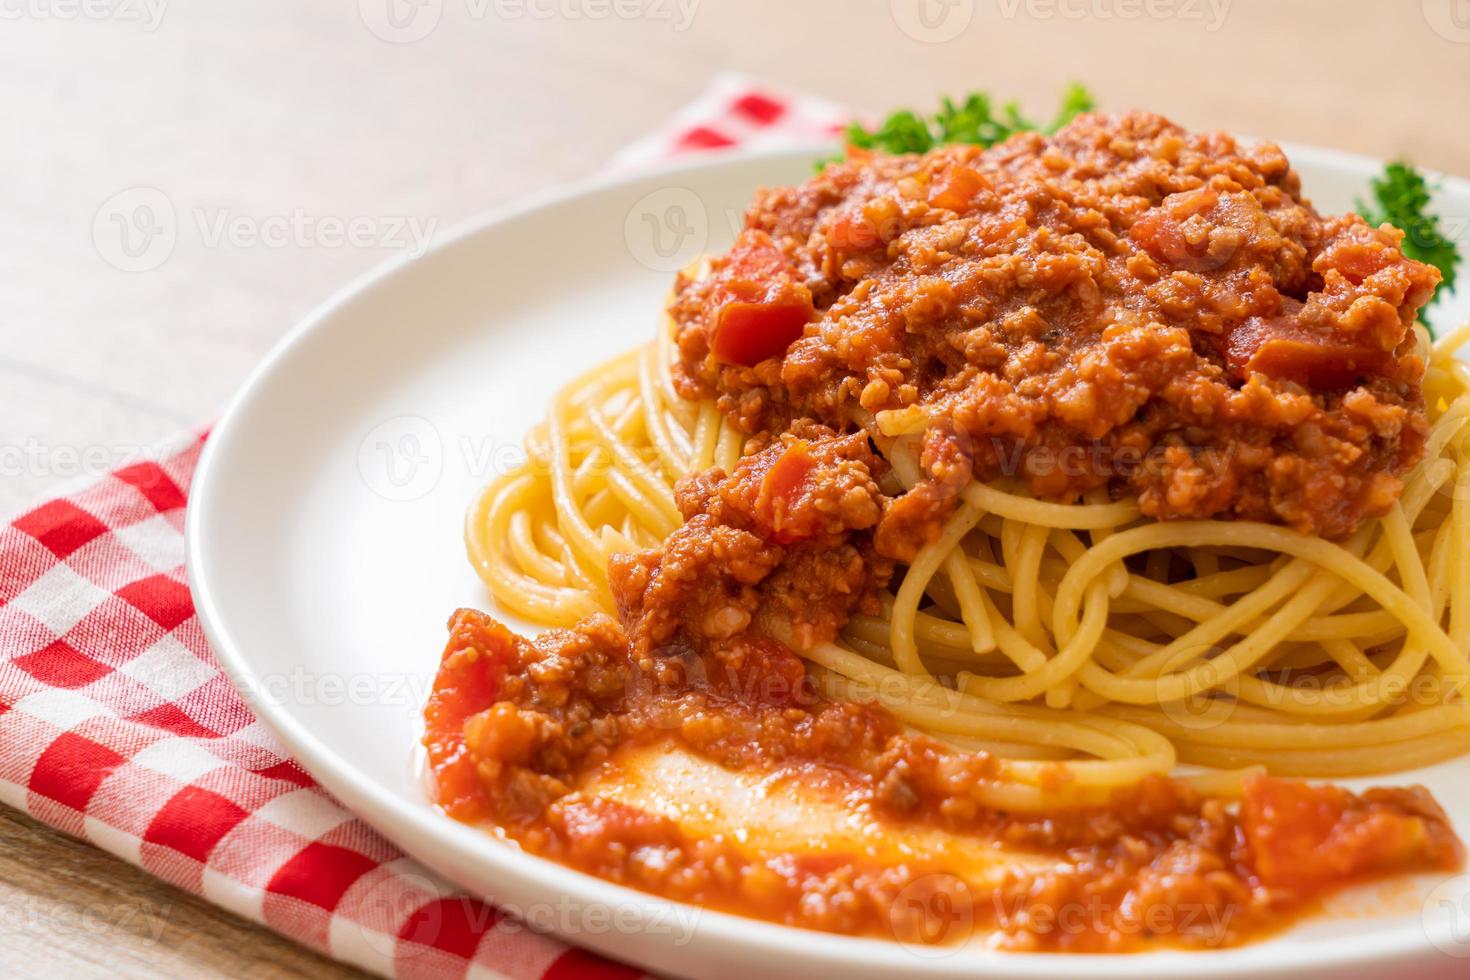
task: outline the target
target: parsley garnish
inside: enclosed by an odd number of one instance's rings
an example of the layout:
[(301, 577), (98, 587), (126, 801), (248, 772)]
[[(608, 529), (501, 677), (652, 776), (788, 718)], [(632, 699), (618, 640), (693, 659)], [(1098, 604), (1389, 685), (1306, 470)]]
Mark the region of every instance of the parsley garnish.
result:
[(1453, 287), (1460, 258), (1456, 245), (1442, 231), (1439, 217), (1426, 211), (1431, 198), (1431, 191), (1426, 180), (1413, 165), (1401, 159), (1388, 164), (1382, 175), (1369, 183), (1374, 202), (1368, 203), (1360, 199), (1357, 203), (1358, 212), (1370, 223), (1376, 226), (1386, 221), (1405, 232), (1401, 250), (1406, 256), (1435, 266), (1442, 272), (1441, 290)]
[[(1056, 114), (1050, 123), (1044, 126), (1022, 116), (1017, 102), (1007, 102), (997, 109), (987, 93), (971, 92), (960, 104), (945, 96), (938, 112), (926, 117), (907, 109), (894, 112), (874, 131), (858, 123), (851, 123), (845, 131), (846, 142), (851, 146), (892, 154), (924, 153), (938, 146), (949, 144), (975, 144), (987, 147), (1003, 141), (1018, 132), (1035, 130), (1055, 132), (1078, 115), (1095, 107), (1095, 102), (1085, 87), (1073, 82), (1065, 91)], [(832, 161), (824, 160), (818, 163), (819, 168)]]

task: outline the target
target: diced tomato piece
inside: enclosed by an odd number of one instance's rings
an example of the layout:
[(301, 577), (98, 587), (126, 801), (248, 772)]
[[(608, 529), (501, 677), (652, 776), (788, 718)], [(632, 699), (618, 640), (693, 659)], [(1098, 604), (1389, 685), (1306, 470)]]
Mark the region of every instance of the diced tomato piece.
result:
[(1197, 215), (1206, 215), (1209, 225), (1231, 225), (1248, 227), (1257, 214), (1246, 213), (1240, 194), (1225, 198), (1212, 189), (1204, 188), (1171, 195), (1160, 204), (1139, 216), (1129, 230), (1129, 237), (1156, 260), (1169, 267), (1197, 272), (1212, 271), (1228, 263), (1235, 253), (1233, 248), (1213, 252), (1209, 236), (1193, 242), (1185, 235), (1184, 226), (1189, 219)]
[(1185, 253), (1187, 243), (1178, 222), (1162, 208), (1155, 208), (1146, 212), (1135, 221), (1129, 231), (1129, 236), (1157, 260), (1172, 264), (1174, 258)]
[(810, 291), (799, 279), (796, 268), (763, 231), (745, 231), (714, 275), (708, 303), (713, 312), (709, 344), (712, 356), (721, 363), (752, 366), (765, 359), (782, 355), (790, 344), (796, 340), (815, 312)]
[(710, 349), (717, 360), (724, 363), (752, 366), (763, 360), (783, 354), (790, 344), (801, 336), (803, 328), (813, 315), (809, 299), (805, 304), (798, 301), (779, 300), (762, 302), (731, 302), (724, 305), (718, 314)]
[(740, 690), (752, 692), (764, 702), (785, 706), (810, 704), (810, 690), (805, 684), (807, 673), (805, 661), (782, 642), (763, 637), (747, 637), (745, 641), (750, 657), (745, 667), (749, 677), (740, 678)]
[(488, 803), (466, 747), (464, 729), (466, 720), (494, 705), (508, 666), (521, 640), (502, 625), (482, 613), (461, 608), (450, 621), (450, 635), (425, 713), (426, 727), (424, 741), (431, 770), (435, 776), (438, 802), (450, 815), (462, 820), (475, 820), (489, 815)]
[(1274, 377), (1291, 380), (1316, 389), (1333, 389), (1351, 387), (1363, 378), (1383, 374), (1390, 365), (1390, 357), (1387, 353), (1349, 344), (1332, 344), (1274, 337), (1258, 347), (1248, 362), (1249, 369)]
[(1337, 272), (1353, 285), (1359, 285), (1366, 279), (1384, 269), (1398, 265), (1413, 278), (1427, 279), (1430, 290), (1439, 280), (1438, 270), (1431, 267), (1427, 269), (1405, 259), (1400, 249), (1401, 231), (1391, 228), (1383, 230), (1358, 222), (1344, 222), (1338, 226), (1336, 233), (1324, 244), (1313, 260), (1312, 270), (1325, 278), (1332, 272)]
[(1327, 271), (1334, 270), (1342, 274), (1351, 284), (1359, 285), (1368, 277), (1402, 260), (1397, 251), (1376, 240), (1368, 241), (1342, 236), (1322, 250), (1313, 263), (1313, 270), (1319, 274), (1325, 275)]
[(1315, 335), (1305, 330), (1290, 316), (1268, 318), (1252, 317), (1233, 329), (1226, 339), (1225, 352), (1228, 365), (1241, 379), (1253, 372), (1319, 389), (1337, 389), (1351, 387), (1364, 378), (1383, 375), (1393, 368), (1392, 354), (1346, 338)]
[(969, 166), (961, 163), (952, 163), (941, 172), (931, 186), (927, 200), (932, 206), (958, 212), (969, 210), (981, 192), (990, 188), (989, 182), (980, 172)]
[(795, 503), (801, 496), (817, 463), (809, 453), (810, 444), (802, 439), (792, 444), (775, 460), (763, 476), (757, 504), (757, 513), (771, 529), (778, 544), (789, 544), (811, 535), (811, 529), (797, 526), (789, 519)]
[(1308, 891), (1376, 873), (1441, 867), (1459, 860), (1458, 848), (1445, 837), (1438, 818), (1418, 808), (1434, 806), (1424, 802), (1422, 790), (1378, 790), (1361, 797), (1338, 787), (1256, 776), (1245, 783), (1240, 820), (1255, 870), (1266, 885)]

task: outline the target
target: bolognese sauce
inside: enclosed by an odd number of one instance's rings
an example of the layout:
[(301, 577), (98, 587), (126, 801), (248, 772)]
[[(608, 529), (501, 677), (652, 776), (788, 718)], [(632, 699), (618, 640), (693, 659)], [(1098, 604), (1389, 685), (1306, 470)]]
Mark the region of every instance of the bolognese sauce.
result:
[[(1369, 227), (1359, 216), (1322, 217), (1301, 194), (1299, 179), (1275, 144), (1243, 146), (1224, 134), (1191, 134), (1153, 114), (1085, 115), (1052, 137), (1026, 132), (995, 148), (946, 147), (921, 156), (875, 156), (857, 151), (807, 183), (758, 193), (736, 245), (702, 277), (681, 276), (673, 308), (681, 356), (677, 379), (688, 398), (715, 393), (724, 412), (754, 437), (787, 431), (795, 419), (813, 419), (844, 432), (862, 428), (876, 413), (904, 409), (923, 420), (928, 459), (966, 458), (978, 479), (1017, 475), (1042, 496), (1068, 500), (1097, 485), (1137, 498), (1145, 515), (1160, 518), (1234, 517), (1283, 523), (1305, 532), (1338, 538), (1390, 507), (1422, 449), (1427, 424), (1418, 385), (1424, 368), (1410, 326), (1440, 280), (1438, 270), (1403, 256), (1398, 229)], [(901, 518), (921, 503), (938, 511), (953, 495), (919, 494), (894, 514)], [(730, 295), (753, 296), (758, 274), (768, 300), (730, 304)], [(790, 324), (806, 308), (811, 316), (799, 332)]]
[[(1161, 775), (1089, 797), (1059, 764), (1041, 785), (1057, 803), (1040, 811), (1001, 808), (986, 791), (1005, 779), (1001, 760), (914, 732), (881, 705), (824, 697), (798, 652), (833, 639), (854, 614), (876, 612), (882, 589), (956, 503), (956, 484), (1013, 470), (1038, 494), (1066, 500), (1103, 486), (1154, 516), (1264, 519), (1322, 535), (1341, 535), (1392, 505), (1427, 431), (1412, 324), (1438, 274), (1401, 254), (1399, 232), (1313, 211), (1279, 149), (1187, 134), (1154, 115), (1085, 116), (1052, 138), (1027, 133), (989, 151), (948, 147), (918, 158), (853, 155), (804, 185), (761, 194), (735, 247), (703, 277), (681, 277), (673, 303), (684, 393), (710, 394), (750, 438), (734, 468), (690, 474), (674, 490), (682, 524), (657, 547), (615, 554), (607, 578), (615, 611), (526, 641), (481, 612), (457, 611), (428, 709), (426, 743), (441, 805), (456, 819), (493, 824), (529, 851), (659, 895), (801, 927), (935, 942), (934, 910), (960, 908), (1008, 948), (1105, 952), (1236, 943), (1276, 928), (1329, 892), (1378, 875), (1459, 867), (1463, 849), (1435, 801), (1421, 787), (1364, 792), (1254, 775), (1234, 800)], [(638, 753), (671, 750), (764, 780), (791, 781), (900, 836), (920, 828), (1025, 860), (983, 879), (958, 871), (940, 850), (881, 855), (859, 847), (771, 848), (737, 832), (705, 832), (596, 791), (597, 781)], [(883, 412), (923, 417), (922, 481), (905, 491), (873, 444)], [(1046, 462), (1070, 447), (1103, 448), (1097, 465), (1060, 471)], [(1036, 908), (1089, 908), (1077, 928), (1043, 928)]]
[[(872, 547), (882, 497), (874, 477), (885, 469), (861, 435), (833, 438), (808, 429), (806, 439), (790, 435), (741, 460), (732, 474), (700, 473), (679, 487), (685, 522), (660, 548), (615, 556), (609, 574), (619, 612), (525, 641), (481, 612), (456, 612), (427, 716), (427, 746), (443, 807), (458, 819), (492, 822), (527, 849), (608, 879), (684, 901), (809, 928), (914, 941), (948, 936), (937, 910), (964, 907), (970, 926), (991, 930), (1012, 948), (1118, 952), (1156, 944), (1227, 945), (1279, 926), (1326, 891), (1385, 872), (1454, 867), (1461, 848), (1438, 805), (1421, 789), (1384, 789), (1357, 796), (1335, 788), (1263, 778), (1248, 781), (1238, 811), (1177, 781), (1155, 776), (1089, 805), (1060, 806), (1037, 814), (1009, 813), (986, 804), (981, 790), (1003, 778), (992, 756), (957, 752), (905, 728), (882, 707), (819, 697), (802, 660), (778, 636), (806, 645), (832, 639), (851, 613), (871, 603), (893, 566)], [(732, 833), (695, 834), (670, 818), (583, 789), (629, 753), (671, 746), (731, 770), (796, 781), (905, 834), (920, 826), (1045, 858), (1043, 866), (1019, 865), (980, 888), (933, 854), (885, 862), (861, 851), (768, 851)], [(1042, 929), (1034, 919), (1036, 907), (1091, 910), (1068, 928)]]
[[(1238, 809), (1174, 780), (1154, 776), (1113, 794), (1105, 803), (1030, 814), (1000, 811), (981, 802), (979, 790), (999, 777), (990, 756), (952, 752), (926, 737), (909, 734), (881, 707), (818, 698), (806, 684), (802, 661), (779, 643), (753, 636), (715, 645), (704, 657), (688, 651), (655, 664), (636, 664), (621, 626), (607, 616), (525, 641), (480, 612), (460, 610), (450, 622), (451, 635), (427, 713), (429, 754), (444, 809), (459, 820), (492, 823), (528, 850), (607, 879), (681, 901), (807, 928), (915, 942), (967, 939), (969, 928), (990, 930), (1007, 949), (1118, 953), (1161, 946), (1227, 946), (1280, 928), (1325, 893), (1384, 873), (1454, 868), (1462, 850), (1442, 811), (1423, 788), (1376, 789), (1359, 796), (1333, 787), (1260, 777), (1248, 780)], [(844, 806), (903, 835), (928, 826), (959, 836), (978, 849), (1004, 849), (1046, 860), (1016, 864), (983, 886), (956, 872), (942, 857), (919, 854), (884, 862), (860, 850), (763, 850), (738, 831), (698, 835), (668, 817), (582, 789), (623, 754), (650, 746), (677, 746), (729, 769), (789, 780), (839, 796)], [(1074, 918), (1065, 925), (1040, 921), (1038, 909)], [(946, 916), (964, 910), (966, 931), (957, 935)]]

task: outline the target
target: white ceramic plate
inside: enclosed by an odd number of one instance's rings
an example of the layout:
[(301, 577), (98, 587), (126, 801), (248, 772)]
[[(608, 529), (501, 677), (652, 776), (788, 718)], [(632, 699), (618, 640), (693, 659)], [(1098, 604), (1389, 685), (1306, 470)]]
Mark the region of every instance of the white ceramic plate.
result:
[[(439, 814), (428, 802), (416, 757), (421, 709), (445, 639), (445, 620), (456, 606), (491, 607), (490, 597), (464, 561), (460, 523), (469, 498), (493, 473), (520, 460), (523, 433), (541, 417), (553, 390), (577, 372), (650, 336), (672, 272), (698, 253), (728, 244), (755, 186), (804, 180), (820, 147), (723, 159), (561, 193), (475, 223), (415, 260), (392, 263), (350, 285), (289, 334), (247, 382), (210, 438), (194, 482), (188, 516), (188, 566), (199, 616), (225, 669), (305, 768), (342, 801), (420, 861), (468, 889), (521, 911), (579, 943), (659, 971), (702, 977), (791, 977), (837, 971), (847, 980), (904, 975), (943, 977), (1379, 976), (1411, 969), (1419, 976), (1466, 976), (1470, 953), (1470, 877), (1457, 877), (1424, 900), (1434, 881), (1375, 910), (1308, 921), (1277, 938), (1240, 949), (1113, 958), (909, 950), (902, 945), (791, 929), (667, 903), (540, 860)], [(1325, 213), (1350, 209), (1379, 163), (1308, 148), (1289, 149), (1309, 195)], [(1470, 832), (1469, 759), (1394, 778), (1427, 782), (1464, 832)], [(1470, 183), (1449, 179), (1440, 191), (1440, 207), (1460, 235), (1470, 209)], [(1440, 324), (1458, 322), (1469, 307), (1464, 297), (1435, 311)]]

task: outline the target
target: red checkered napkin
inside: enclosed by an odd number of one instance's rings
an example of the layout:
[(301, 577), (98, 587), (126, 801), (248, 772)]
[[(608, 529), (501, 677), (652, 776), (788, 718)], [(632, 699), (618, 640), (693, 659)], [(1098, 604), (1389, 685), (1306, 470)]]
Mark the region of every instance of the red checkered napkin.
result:
[(760, 87), (742, 74), (723, 74), (715, 77), (706, 92), (680, 112), (663, 128), (626, 147), (611, 160), (609, 169), (616, 172), (635, 170), (700, 153), (734, 148), (753, 149), (784, 146), (829, 139), (839, 133), (852, 114), (837, 104), (812, 96), (778, 92)]
[[(527, 930), (425, 871), (326, 795), (255, 719), (221, 672), (205, 640), (185, 584), (183, 530), (188, 490), (204, 436), (194, 435), (76, 491), (38, 505), (0, 529), (0, 801), (134, 863), (171, 883), (338, 959), (390, 977), (622, 978), (640, 973)], [(760, 89), (742, 78), (723, 77), (667, 129), (635, 145), (615, 162), (624, 168), (700, 149), (831, 135), (843, 117), (835, 106)]]

